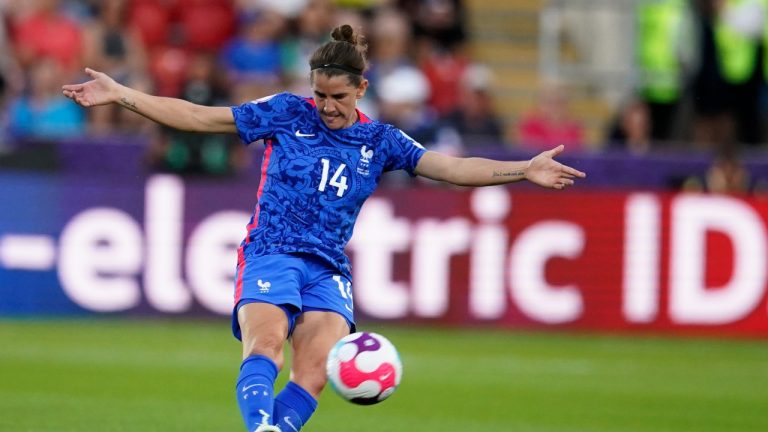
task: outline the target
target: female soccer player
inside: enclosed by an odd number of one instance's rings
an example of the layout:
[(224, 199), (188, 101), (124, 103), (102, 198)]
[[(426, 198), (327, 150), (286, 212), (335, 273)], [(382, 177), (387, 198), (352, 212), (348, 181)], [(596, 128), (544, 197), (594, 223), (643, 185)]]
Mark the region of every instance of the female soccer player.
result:
[[(237, 133), (246, 144), (263, 139), (265, 146), (256, 206), (238, 254), (232, 332), (242, 341), (243, 359), (236, 387), (238, 403), (248, 431), (299, 431), (317, 407), (317, 400), (326, 383), (325, 364), (328, 352), (337, 340), (354, 330), (350, 266), (344, 251), (360, 208), (375, 189), (383, 172), (402, 169), (412, 174), (458, 185), (479, 186), (508, 183), (526, 179), (545, 188), (563, 189), (586, 174), (552, 160), (564, 150), (562, 145), (526, 161), (497, 161), (479, 158), (459, 158), (428, 151), (397, 128), (371, 120), (355, 107), (369, 85), (363, 75), (366, 65), (364, 40), (347, 24), (332, 30), (332, 40), (319, 48), (310, 59), (312, 99), (283, 92), (234, 107), (209, 107), (192, 104), (183, 100), (149, 95), (119, 84), (103, 73), (87, 69), (91, 82), (63, 86), (63, 94), (85, 107), (116, 103), (161, 124), (188, 132)], [(289, 337), (293, 354), (290, 381), (278, 395), (274, 395), (274, 381), (283, 364), (283, 344)]]

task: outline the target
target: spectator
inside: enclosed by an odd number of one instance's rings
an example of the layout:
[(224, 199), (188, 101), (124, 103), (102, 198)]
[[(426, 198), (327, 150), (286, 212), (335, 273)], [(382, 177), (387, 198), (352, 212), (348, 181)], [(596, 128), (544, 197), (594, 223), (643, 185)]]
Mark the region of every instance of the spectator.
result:
[(433, 51), (456, 52), (462, 50), (466, 37), (464, 18), (466, 14), (461, 0), (399, 0), (398, 4), (405, 13), (413, 19), (413, 29), (418, 48), (422, 53)]
[[(126, 0), (104, 0), (97, 5), (96, 9), (97, 13), (95, 18), (84, 26), (84, 56), (86, 63), (104, 71), (114, 77), (118, 82), (133, 86), (139, 86), (146, 80), (147, 58), (143, 43), (137, 30), (127, 26)], [(104, 133), (119, 128), (135, 126), (132, 121), (125, 122), (125, 110), (121, 110), (111, 106), (104, 106), (90, 111), (90, 125), (93, 132)]]
[(166, 45), (170, 42), (171, 26), (171, 19), (172, 11), (165, 5), (155, 0), (130, 0), (127, 13), (128, 15), (129, 27), (137, 31), (143, 42), (145, 47), (150, 48), (161, 47)]
[(716, 158), (707, 171), (706, 176), (706, 184), (708, 192), (722, 194), (745, 194), (749, 192), (749, 184), (750, 178), (749, 173), (739, 157), (731, 153), (725, 153)]
[(378, 98), (377, 88), (375, 84), (382, 81), (389, 75), (402, 67), (415, 66), (408, 48), (413, 44), (410, 23), (407, 16), (395, 9), (389, 8), (380, 8), (375, 11), (371, 26), (371, 45), (370, 68), (367, 74), (368, 79), (375, 85), (371, 88), (374, 97)]
[(429, 101), (430, 106), (442, 115), (449, 113), (458, 107), (461, 102), (458, 96), (461, 88), (461, 77), (469, 64), (469, 60), (464, 57), (451, 52), (443, 51), (435, 51), (428, 56), (420, 65), (426, 76), (433, 91)]
[(236, 16), (232, 0), (176, 0), (176, 6), (173, 11), (178, 20), (182, 35), (182, 46), (192, 52), (214, 52), (220, 50), (226, 42), (233, 37), (236, 26)]
[(399, 0), (399, 5), (412, 19), (416, 62), (425, 74), (433, 90), (428, 103), (440, 115), (446, 115), (455, 109), (459, 102), (460, 78), (469, 62), (465, 55), (464, 44), (466, 37), (463, 19), (464, 15), (462, 0)]
[(653, 141), (667, 141), (673, 138), (684, 88), (685, 76), (691, 69), (692, 36), (690, 10), (687, 3), (682, 0), (643, 0), (637, 3), (637, 57), (640, 79), (640, 94), (650, 118), (650, 134)]
[(763, 141), (760, 126), (760, 97), (764, 84), (764, 67), (761, 59), (765, 57), (763, 35), (768, 27), (765, 18), (766, 12), (764, 3), (754, 0), (733, 1), (711, 0), (698, 0), (697, 5), (700, 30), (700, 65), (692, 82), (695, 115), (693, 137), (695, 143), (708, 147), (720, 147), (740, 143), (755, 144)]
[(82, 64), (83, 44), (81, 31), (77, 24), (58, 11), (59, 0), (39, 0), (38, 7), (28, 15), (20, 16), (14, 27), (14, 36), (16, 54), (22, 67), (26, 70), (41, 59), (50, 59), (57, 63), (60, 73), (66, 74), (63, 81), (67, 81), (73, 77), (75, 73), (79, 72)]
[(268, 9), (244, 11), (240, 17), (240, 23), (239, 34), (226, 45), (221, 55), (221, 62), (227, 73), (229, 81), (234, 86), (234, 92), (242, 101), (255, 99), (275, 92), (283, 77), (280, 47), (277, 41), (279, 36), (285, 28), (285, 18), (276, 12)]
[(65, 82), (61, 72), (60, 65), (52, 59), (43, 59), (32, 66), (28, 84), (28, 91), (23, 95), (10, 102), (8, 117), (8, 130), (12, 137), (21, 139), (52, 140), (76, 136), (84, 134), (86, 125), (84, 111), (79, 107), (74, 105), (61, 94), (61, 85)]
[[(693, 175), (686, 178), (681, 187), (682, 191), (699, 193), (706, 192), (717, 194), (727, 194), (744, 195), (750, 193), (750, 174), (740, 158), (731, 147), (722, 151), (712, 162), (703, 175)], [(760, 184), (758, 182), (755, 191), (760, 193)]]
[(652, 139), (651, 135), (652, 123), (648, 105), (640, 99), (633, 100), (620, 110), (618, 117), (614, 122), (609, 133), (609, 146), (613, 148), (622, 148), (634, 154), (646, 154), (651, 148), (651, 143)]
[(84, 26), (84, 57), (87, 62), (117, 78), (119, 82), (128, 83), (132, 77), (143, 74), (147, 65), (144, 45), (137, 30), (127, 26), (126, 5), (126, 0), (104, 0), (96, 6), (96, 17)]
[(425, 104), (430, 92), (429, 85), (424, 76), (419, 70), (413, 67), (403, 67), (386, 76), (383, 80), (374, 85), (380, 98), (380, 110), (379, 117), (381, 121), (393, 124), (408, 134), (413, 138), (426, 146), (431, 146), (435, 141), (435, 132), (436, 116)]
[[(150, 150), (149, 157), (150, 165), (156, 170), (187, 174), (228, 175), (233, 173), (247, 161), (244, 148), (229, 137), (219, 134), (201, 134), (165, 129), (159, 141), (156, 141)], [(182, 87), (181, 98), (196, 104), (209, 106), (229, 104), (229, 93), (222, 80), (216, 73), (216, 62), (213, 56), (205, 53), (199, 53), (192, 58), (185, 81)]]
[(325, 42), (330, 31), (333, 27), (333, 21), (335, 9), (331, 0), (309, 0), (296, 19), (296, 30), (292, 36), (284, 39), (281, 44), (282, 63), (290, 89), (299, 94), (309, 94), (309, 89), (306, 78), (310, 72), (308, 61), (315, 47)]
[(459, 96), (461, 85), (460, 79), (469, 63), (468, 59), (453, 52), (445, 51), (433, 51), (420, 65), (428, 80), (433, 91), (428, 102), (431, 107), (436, 110), (439, 114), (444, 115), (456, 109), (459, 103)]
[(583, 148), (584, 132), (582, 124), (574, 119), (569, 110), (567, 95), (561, 84), (554, 82), (546, 82), (541, 89), (538, 104), (533, 109), (524, 114), (518, 126), (517, 137), (520, 147), (532, 150), (537, 150), (563, 144), (571, 150), (579, 150)]
[(473, 147), (484, 146), (498, 146), (502, 144), (503, 138), (503, 128), (493, 105), (491, 94), (492, 77), (489, 68), (476, 64), (468, 66), (462, 77), (461, 84), (460, 103), (456, 109), (443, 118), (443, 123), (455, 129), (461, 139), (462, 145), (465, 151)]

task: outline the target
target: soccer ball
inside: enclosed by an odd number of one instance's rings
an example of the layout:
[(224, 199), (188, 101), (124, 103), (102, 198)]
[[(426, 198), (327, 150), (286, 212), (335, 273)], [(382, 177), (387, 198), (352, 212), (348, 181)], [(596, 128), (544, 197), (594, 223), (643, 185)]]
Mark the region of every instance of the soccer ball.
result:
[(344, 337), (338, 341), (330, 351), (327, 362), (327, 377), (333, 388), (341, 397), (348, 401), (362, 405), (371, 405), (382, 401), (390, 396), (400, 383), (402, 376), (402, 364), (397, 351), (392, 343), (381, 335), (369, 332), (357, 332)]

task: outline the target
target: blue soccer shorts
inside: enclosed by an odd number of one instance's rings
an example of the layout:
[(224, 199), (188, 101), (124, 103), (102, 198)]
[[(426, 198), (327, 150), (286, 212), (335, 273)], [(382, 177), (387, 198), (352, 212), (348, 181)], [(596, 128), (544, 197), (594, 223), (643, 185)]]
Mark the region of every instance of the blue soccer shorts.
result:
[(238, 309), (246, 304), (260, 302), (276, 305), (285, 311), (289, 324), (289, 335), (293, 331), (297, 318), (301, 313), (309, 311), (330, 311), (343, 315), (350, 327), (350, 333), (355, 331), (351, 281), (323, 259), (309, 254), (277, 254), (260, 256), (246, 256), (239, 260), (235, 277), (235, 305), (232, 318), (232, 330), (235, 337), (241, 340), (241, 331), (237, 316)]

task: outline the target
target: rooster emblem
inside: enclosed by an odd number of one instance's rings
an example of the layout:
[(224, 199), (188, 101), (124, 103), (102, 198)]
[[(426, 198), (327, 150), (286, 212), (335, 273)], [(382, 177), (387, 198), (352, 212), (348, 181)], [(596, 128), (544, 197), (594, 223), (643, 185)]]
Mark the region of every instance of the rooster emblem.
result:
[(370, 174), (370, 163), (373, 156), (373, 149), (368, 149), (367, 145), (363, 145), (360, 150), (361, 156), (360, 160), (357, 167), (357, 172), (362, 175), (367, 176)]

